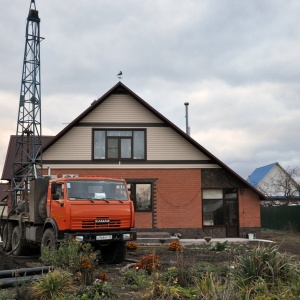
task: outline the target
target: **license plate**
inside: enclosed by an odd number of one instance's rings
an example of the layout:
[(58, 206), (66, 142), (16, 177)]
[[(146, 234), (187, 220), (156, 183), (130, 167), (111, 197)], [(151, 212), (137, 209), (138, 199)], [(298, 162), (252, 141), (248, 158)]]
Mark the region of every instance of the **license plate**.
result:
[(112, 235), (99, 235), (101, 236), (96, 236), (96, 240), (111, 240), (112, 239)]

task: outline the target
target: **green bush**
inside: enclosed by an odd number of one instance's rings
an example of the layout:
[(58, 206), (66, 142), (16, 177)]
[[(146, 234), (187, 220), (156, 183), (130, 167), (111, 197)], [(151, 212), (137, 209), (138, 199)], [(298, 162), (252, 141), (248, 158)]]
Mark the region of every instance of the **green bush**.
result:
[(226, 250), (228, 243), (227, 239), (226, 241), (222, 242), (217, 242), (211, 246), (210, 250), (213, 251), (222, 251)]
[(109, 283), (105, 281), (106, 282), (97, 282), (92, 285), (88, 287), (85, 287), (79, 290), (77, 294), (73, 299), (84, 300), (88, 300), (109, 299), (116, 299), (117, 297)]
[(166, 282), (162, 280), (161, 275), (163, 275), (159, 272), (155, 272), (153, 273), (152, 274), (152, 282), (148, 287), (143, 294), (142, 300), (143, 299), (151, 299), (170, 300), (191, 299), (193, 298), (192, 294), (190, 293), (190, 289), (182, 287), (183, 286), (177, 285), (173, 285)]
[(248, 251), (246, 255), (236, 257), (236, 263), (235, 270), (233, 273), (236, 280), (243, 286), (256, 281), (262, 278), (266, 283), (275, 284), (273, 283), (291, 282), (296, 278), (300, 278), (300, 275), (298, 265), (293, 261), (292, 257), (285, 254), (279, 253), (277, 247), (263, 247), (259, 246), (252, 251)]
[(73, 283), (73, 274), (66, 271), (60, 270), (55, 270), (52, 272), (50, 272), (40, 278), (36, 281), (32, 283), (31, 287), (31, 291), (32, 299), (40, 299), (44, 300), (57, 299), (64, 297), (71, 294), (75, 291), (75, 287)]
[(145, 272), (144, 272), (131, 269), (122, 274), (120, 281), (121, 284), (131, 288), (131, 289), (136, 291), (145, 289), (146, 288), (150, 285), (151, 279)]
[(12, 293), (7, 290), (1, 289), (0, 290), (0, 299), (3, 300), (13, 300), (15, 299), (14, 295), (10, 294)]
[(71, 242), (62, 243), (58, 249), (56, 249), (45, 247), (42, 248), (40, 260), (47, 265), (50, 265), (68, 270), (72, 273), (81, 275), (82, 280), (85, 284), (89, 284), (93, 282), (94, 278), (93, 277), (94, 270), (97, 265), (97, 261), (96, 254), (93, 250), (93, 247), (89, 244), (84, 244), (73, 241), (69, 241)]

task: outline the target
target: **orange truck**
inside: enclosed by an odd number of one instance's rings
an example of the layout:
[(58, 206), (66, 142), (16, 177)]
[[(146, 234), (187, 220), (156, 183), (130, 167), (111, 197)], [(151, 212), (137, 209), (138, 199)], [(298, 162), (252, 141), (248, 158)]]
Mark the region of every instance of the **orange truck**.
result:
[(96, 250), (100, 250), (103, 260), (110, 264), (119, 263), (124, 260), (126, 252), (126, 242), (136, 240), (136, 232), (134, 228), (134, 208), (129, 196), (126, 182), (122, 179), (99, 177), (83, 177), (61, 178), (52, 179), (46, 177), (34, 179), (30, 183), (30, 191), (26, 200), (20, 201), (14, 209), (8, 208), (6, 215), (2, 211), (1, 224), (1, 232), (3, 243), (3, 250), (20, 256), (33, 247), (56, 247), (63, 241), (72, 240), (92, 244)]

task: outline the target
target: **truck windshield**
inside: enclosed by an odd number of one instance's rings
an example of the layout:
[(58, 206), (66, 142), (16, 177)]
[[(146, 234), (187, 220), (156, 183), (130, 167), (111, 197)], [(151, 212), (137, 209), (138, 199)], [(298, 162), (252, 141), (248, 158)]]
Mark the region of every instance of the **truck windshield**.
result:
[(125, 183), (121, 181), (105, 180), (71, 180), (67, 182), (67, 192), (69, 200), (77, 200), (81, 199), (94, 200), (128, 200), (128, 196), (127, 189)]

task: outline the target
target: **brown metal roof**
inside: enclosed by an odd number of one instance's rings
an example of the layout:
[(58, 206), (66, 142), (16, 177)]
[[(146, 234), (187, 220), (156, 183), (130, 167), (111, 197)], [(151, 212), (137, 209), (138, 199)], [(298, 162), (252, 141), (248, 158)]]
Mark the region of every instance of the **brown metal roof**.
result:
[[(2, 174), (1, 180), (6, 180), (10, 181), (12, 176), (12, 171), (14, 158), (15, 154), (16, 141), (16, 137), (15, 135), (11, 135), (10, 138), (8, 147), (5, 161)], [(42, 136), (42, 145), (45, 146), (55, 137), (53, 136)]]

